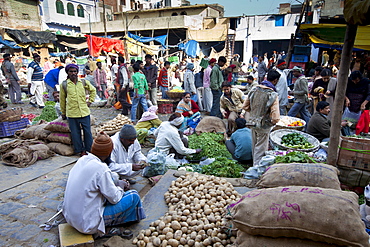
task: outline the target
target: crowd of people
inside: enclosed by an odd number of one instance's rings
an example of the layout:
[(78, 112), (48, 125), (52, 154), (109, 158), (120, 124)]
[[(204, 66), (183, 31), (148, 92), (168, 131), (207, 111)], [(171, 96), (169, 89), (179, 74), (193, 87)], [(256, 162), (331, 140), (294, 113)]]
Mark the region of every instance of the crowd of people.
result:
[[(44, 108), (44, 91), (48, 92), (48, 100), (59, 101), (61, 118), (69, 120), (74, 151), (82, 156), (70, 172), (66, 188), (63, 212), (67, 222), (81, 232), (89, 234), (106, 234), (105, 226), (138, 221), (146, 217), (137, 191), (130, 190), (130, 184), (135, 182), (132, 178), (140, 172), (148, 163), (141, 149), (149, 130), (155, 137), (155, 147), (166, 154), (174, 153), (177, 159), (189, 154), (200, 153), (202, 149), (189, 149), (186, 134), (188, 129), (194, 129), (202, 116), (207, 115), (225, 120), (228, 138), (225, 144), (234, 159), (242, 163), (257, 165), (268, 149), (270, 132), (281, 116), (301, 117), (306, 123), (305, 131), (322, 141), (330, 137), (330, 108), (334, 101), (337, 81), (328, 57), (323, 55), (323, 65), (314, 67), (312, 76), (306, 76), (303, 69), (296, 66), (291, 69), (286, 69), (285, 54), (274, 52), (270, 59), (266, 60), (267, 56), (254, 56), (249, 65), (252, 69), (247, 77), (243, 77), (246, 82), (244, 88), (236, 87), (243, 65), (236, 53), (230, 62), (225, 57), (196, 59), (184, 59), (178, 64), (160, 60), (157, 64), (151, 55), (146, 55), (144, 61), (138, 60), (126, 61), (122, 56), (110, 58), (110, 67), (102, 62), (89, 58), (83, 69), (83, 76), (79, 76), (81, 69), (71, 58), (63, 64), (57, 59), (52, 63), (46, 58), (42, 67), (39, 53), (33, 54), (33, 60), (28, 66), (26, 72), (31, 106)], [(124, 125), (120, 131), (111, 137), (102, 132), (93, 140), (90, 124), (90, 104), (97, 100), (107, 99), (113, 97), (112, 103), (119, 102), (122, 109), (121, 114), (129, 116), (134, 125)], [(370, 83), (366, 77), (368, 62), (362, 66), (357, 64), (356, 57), (348, 81), (348, 85), (343, 106), (348, 114), (358, 116), (351, 122), (347, 119), (343, 120), (342, 127), (349, 127), (359, 119), (362, 111), (368, 108), (370, 97)], [(11, 54), (5, 54), (1, 70), (7, 81), (9, 98), (12, 104), (24, 104), (21, 99), (20, 80), (10, 59)], [(169, 116), (168, 121), (161, 121), (158, 117), (158, 98), (168, 99), (166, 91), (173, 87), (182, 87), (185, 91), (173, 114)], [(7, 107), (4, 98), (0, 97), (0, 107)]]

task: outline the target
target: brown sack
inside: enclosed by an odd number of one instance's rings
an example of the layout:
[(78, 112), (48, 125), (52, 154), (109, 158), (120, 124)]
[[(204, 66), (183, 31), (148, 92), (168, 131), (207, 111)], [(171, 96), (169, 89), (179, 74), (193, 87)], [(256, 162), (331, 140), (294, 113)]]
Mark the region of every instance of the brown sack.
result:
[(63, 120), (62, 117), (60, 117), (50, 122), (45, 126), (45, 130), (48, 130), (52, 132), (62, 132), (69, 133), (71, 132), (69, 127), (68, 120)]
[(74, 154), (74, 151), (73, 146), (60, 143), (54, 142), (50, 142), (52, 143), (48, 143), (47, 145), (51, 151), (52, 151), (58, 154), (66, 156), (70, 156)]
[(53, 142), (57, 142), (67, 144), (72, 144), (71, 135), (70, 133), (51, 133), (47, 138), (48, 141)]
[(195, 130), (197, 134), (200, 134), (205, 132), (218, 133), (225, 133), (226, 131), (226, 126), (224, 122), (220, 118), (211, 116), (206, 116), (208, 117), (205, 117), (200, 121)]
[(369, 246), (369, 236), (365, 231), (365, 226), (361, 219), (358, 202), (358, 196), (352, 192), (314, 187), (292, 186), (264, 189), (259, 189), (248, 192), (244, 194), (239, 202), (235, 204), (231, 204), (228, 209), (233, 217), (234, 226), (240, 230), (251, 235), (259, 235), (271, 237), (293, 237), (321, 242), (325, 242), (338, 245), (361, 246)]
[(35, 144), (37, 145), (32, 145), (28, 147), (32, 152), (33, 154), (37, 159), (37, 160), (41, 160), (46, 159), (56, 154), (54, 152), (50, 150), (48, 146), (44, 144)]
[(339, 179), (342, 184), (353, 187), (363, 187), (367, 186), (370, 182), (370, 172), (362, 170), (345, 167), (341, 167), (339, 166), (338, 168), (340, 172)]
[(286, 238), (282, 237), (278, 238), (274, 238), (262, 236), (256, 236), (250, 235), (241, 231), (238, 231), (236, 240), (234, 245), (238, 247), (333, 247), (339, 245), (334, 245), (326, 243), (300, 239), (296, 238)]
[(36, 144), (44, 144), (44, 142), (39, 140), (14, 140), (12, 141), (11, 141), (4, 143), (0, 145), (0, 155), (5, 154), (3, 153), (9, 152), (16, 148), (20, 147), (33, 145)]
[(266, 171), (261, 177), (256, 186), (260, 188), (269, 188), (283, 186), (310, 186), (315, 187), (328, 188), (340, 190), (340, 183), (338, 178), (339, 172), (337, 168), (333, 166), (325, 164), (319, 163), (306, 163), (302, 164), (293, 163), (289, 164), (275, 164), (269, 167)]
[(39, 139), (43, 140), (46, 139), (51, 132), (47, 130), (44, 129), (44, 127), (48, 124), (39, 124), (41, 125), (36, 125), (28, 126), (23, 132), (20, 136), (21, 138), (30, 139)]
[(33, 156), (31, 151), (23, 148), (16, 148), (11, 151), (2, 155), (2, 160), (5, 164), (22, 168), (26, 167), (36, 162), (36, 158), (34, 157)]

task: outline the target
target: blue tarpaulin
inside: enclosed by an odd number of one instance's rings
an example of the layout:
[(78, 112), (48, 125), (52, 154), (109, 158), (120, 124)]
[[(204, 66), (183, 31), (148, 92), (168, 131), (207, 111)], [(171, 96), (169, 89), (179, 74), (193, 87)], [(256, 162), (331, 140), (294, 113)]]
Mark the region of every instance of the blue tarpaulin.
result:
[(19, 49), (22, 47), (20, 47), (13, 41), (11, 41), (3, 40), (1, 36), (0, 37), (0, 44), (4, 45), (13, 49)]
[(198, 42), (194, 40), (189, 40), (188, 42), (179, 44), (179, 46), (178, 46), (180, 50), (184, 50), (187, 55), (193, 58), (195, 58), (198, 54), (199, 56), (200, 51), (200, 47)]
[(168, 48), (166, 46), (166, 43), (167, 35), (165, 35), (154, 37), (141, 37), (137, 35), (131, 34), (133, 33), (128, 32), (128, 37), (143, 43), (151, 42), (152, 41), (156, 41), (160, 43), (164, 48)]

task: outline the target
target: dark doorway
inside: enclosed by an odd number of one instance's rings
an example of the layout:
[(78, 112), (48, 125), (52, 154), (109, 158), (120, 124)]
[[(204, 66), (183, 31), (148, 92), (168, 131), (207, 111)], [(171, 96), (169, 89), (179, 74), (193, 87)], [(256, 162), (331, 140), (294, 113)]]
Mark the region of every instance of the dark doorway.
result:
[(254, 41), (253, 42), (253, 55), (257, 55), (262, 56), (267, 52), (269, 58), (273, 53), (273, 51), (277, 51), (278, 53), (282, 51), (285, 51), (286, 54), (289, 47), (289, 40), (256, 40)]

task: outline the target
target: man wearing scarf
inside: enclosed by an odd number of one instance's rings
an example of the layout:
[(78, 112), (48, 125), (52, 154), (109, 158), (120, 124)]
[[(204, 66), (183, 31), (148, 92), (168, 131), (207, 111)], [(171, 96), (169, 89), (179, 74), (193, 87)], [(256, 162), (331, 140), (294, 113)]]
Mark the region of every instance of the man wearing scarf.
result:
[(280, 115), (286, 115), (287, 113), (287, 106), (289, 102), (288, 99), (288, 94), (287, 75), (286, 64), (285, 60), (280, 59), (277, 64), (276, 67), (276, 71), (280, 73), (280, 77), (278, 82), (276, 85), (276, 90), (278, 94), (279, 99), (279, 103)]
[(68, 223), (82, 233), (89, 234), (104, 235), (106, 231), (105, 227), (138, 221), (146, 217), (138, 192), (134, 190), (129, 190), (129, 184), (123, 180), (114, 180), (114, 175), (107, 166), (112, 162), (109, 157), (113, 149), (113, 143), (110, 137), (102, 131), (97, 136), (92, 144), (91, 153), (80, 158), (71, 170), (68, 179), (64, 196), (63, 210), (63, 214)]
[[(72, 141), (75, 153), (80, 153), (81, 156), (85, 155), (90, 151), (93, 140), (91, 131), (90, 114), (89, 106), (94, 101), (96, 94), (96, 89), (86, 80), (83, 81), (78, 78), (78, 66), (72, 63), (66, 66), (65, 70), (68, 76), (66, 81), (63, 82), (60, 88), (60, 106), (63, 119), (68, 118), (68, 121), (71, 132)], [(86, 102), (86, 95), (85, 90), (89, 91), (89, 102)], [(83, 131), (84, 141), (82, 141), (81, 128)], [(66, 84), (65, 88), (63, 84)]]
[(202, 149), (191, 149), (187, 148), (187, 136), (180, 137), (179, 129), (184, 121), (184, 117), (179, 113), (175, 113), (170, 116), (168, 121), (163, 122), (157, 129), (154, 133), (156, 137), (155, 147), (159, 149), (163, 152), (167, 154), (172, 153), (179, 155), (187, 155), (191, 154), (200, 153)]

